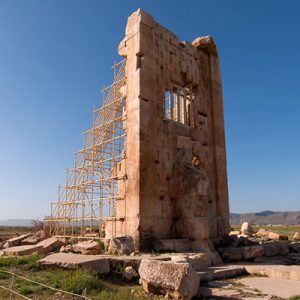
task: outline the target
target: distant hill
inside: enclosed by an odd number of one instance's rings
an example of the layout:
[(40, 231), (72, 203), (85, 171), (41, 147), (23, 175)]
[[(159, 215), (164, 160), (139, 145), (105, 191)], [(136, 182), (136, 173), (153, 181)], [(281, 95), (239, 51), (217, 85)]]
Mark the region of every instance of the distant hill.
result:
[(10, 226), (14, 227), (19, 226), (25, 227), (33, 225), (31, 224), (32, 220), (30, 219), (8, 219), (6, 220), (0, 220), (0, 226)]
[(254, 213), (239, 214), (235, 213), (231, 213), (230, 216), (230, 221), (231, 225), (232, 225), (240, 224), (242, 219), (243, 222), (248, 222), (252, 224), (265, 225), (271, 224), (274, 225), (281, 225), (281, 224), (285, 225), (300, 224), (300, 211), (282, 212), (275, 212), (267, 210), (268, 211), (265, 211)]

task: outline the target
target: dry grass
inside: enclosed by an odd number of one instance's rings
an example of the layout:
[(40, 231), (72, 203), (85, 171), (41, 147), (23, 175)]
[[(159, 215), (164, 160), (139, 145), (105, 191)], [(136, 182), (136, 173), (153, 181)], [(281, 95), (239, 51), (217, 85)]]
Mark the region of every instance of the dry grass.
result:
[[(296, 232), (300, 232), (300, 225), (267, 225), (269, 226), (261, 225), (253, 225), (253, 227), (256, 231), (257, 230), (261, 228), (272, 231), (276, 233), (284, 234), (288, 236), (289, 240), (292, 240), (295, 233)], [(239, 230), (240, 228), (240, 226), (239, 225), (235, 225), (233, 226), (234, 230)]]
[(23, 234), (25, 234), (33, 231), (33, 228), (31, 227), (19, 227), (4, 226), (0, 226), (0, 242), (2, 238), (4, 240), (6, 239)]

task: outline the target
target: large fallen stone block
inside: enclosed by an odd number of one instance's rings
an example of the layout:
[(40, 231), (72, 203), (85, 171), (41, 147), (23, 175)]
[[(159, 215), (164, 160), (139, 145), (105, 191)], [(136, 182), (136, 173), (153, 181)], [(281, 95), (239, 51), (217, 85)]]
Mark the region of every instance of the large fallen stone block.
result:
[(288, 241), (269, 241), (262, 244), (262, 245), (264, 249), (265, 256), (268, 256), (284, 255), (288, 254), (289, 250), (289, 245)]
[(44, 254), (44, 250), (42, 246), (34, 245), (25, 245), (21, 246), (17, 246), (8, 248), (3, 251), (4, 255), (11, 256), (21, 256), (30, 255), (34, 253), (40, 254)]
[(144, 259), (141, 262), (139, 269), (139, 273), (144, 290), (148, 293), (166, 295), (174, 299), (193, 299), (191, 298), (197, 295), (200, 282), (200, 275), (187, 263), (178, 263), (161, 261)]
[(100, 245), (95, 241), (84, 241), (77, 244), (73, 245), (73, 251), (76, 252), (87, 255), (95, 255), (100, 253), (101, 251)]
[(283, 234), (277, 233), (271, 231), (269, 232), (267, 237), (270, 239), (279, 240), (288, 240), (288, 236)]
[(278, 255), (283, 255), (283, 256), (288, 254), (289, 252), (289, 242), (287, 241), (277, 241), (276, 243), (278, 251)]
[(121, 236), (112, 238), (110, 239), (110, 243), (108, 248), (108, 252), (111, 254), (128, 255), (130, 255), (133, 251), (134, 253), (134, 242), (132, 237), (127, 235), (123, 236)]
[(260, 245), (253, 245), (255, 246), (239, 247), (231, 247), (219, 248), (219, 250), (221, 254), (222, 259), (226, 261), (235, 261), (248, 260), (252, 260), (256, 258), (261, 257), (264, 255), (264, 249), (265, 248)]
[(56, 251), (57, 250), (63, 245), (63, 242), (57, 238), (56, 237), (53, 237), (46, 239), (42, 241), (37, 244), (38, 246), (42, 246), (44, 250), (45, 254)]
[(45, 234), (44, 230), (41, 230), (31, 235), (27, 238), (21, 241), (21, 245), (32, 245), (36, 244), (41, 241), (45, 239), (46, 238), (46, 234)]
[(198, 254), (190, 255), (188, 256), (187, 261), (195, 270), (197, 270), (208, 267), (209, 266), (212, 264), (212, 261), (210, 256), (204, 253), (196, 253)]
[(168, 251), (177, 252), (186, 252), (191, 250), (192, 248), (192, 241), (187, 239), (158, 239), (153, 242), (153, 248), (155, 251), (162, 252)]
[(263, 246), (259, 245), (255, 246), (243, 247), (243, 257), (245, 260), (249, 260), (261, 257), (264, 255), (264, 250)]
[(269, 233), (269, 231), (263, 228), (260, 228), (256, 233), (255, 235), (258, 237), (267, 237)]
[(290, 251), (298, 253), (300, 253), (300, 242), (293, 242), (289, 244)]
[(203, 280), (207, 281), (224, 279), (229, 278), (235, 277), (247, 274), (246, 269), (242, 266), (235, 265), (221, 264), (223, 265), (212, 266), (207, 268), (197, 272), (200, 276), (200, 281)]
[(210, 251), (210, 252), (187, 253), (173, 254), (170, 256), (172, 262), (181, 263), (189, 263), (196, 271), (201, 269), (206, 268), (214, 264), (221, 264), (223, 263), (221, 258), (218, 252), (214, 251)]
[(103, 275), (108, 274), (110, 271), (109, 260), (98, 255), (84, 255), (80, 254), (62, 253), (55, 253), (44, 258), (39, 261), (42, 265), (54, 265), (66, 268), (75, 269), (79, 268), (79, 267), (91, 269), (97, 273)]
[(241, 247), (225, 247), (223, 248), (219, 248), (219, 251), (223, 260), (228, 261), (241, 261), (243, 258), (243, 251)]
[(249, 264), (244, 266), (247, 272), (251, 274), (258, 274), (269, 277), (278, 279), (295, 280), (300, 281), (300, 266), (298, 265), (281, 265), (266, 263), (267, 264), (261, 263), (259, 264), (255, 264), (253, 265)]
[(256, 236), (260, 237), (265, 238), (276, 240), (288, 240), (288, 236), (283, 234), (278, 233), (261, 228), (257, 231)]
[(4, 248), (14, 247), (15, 246), (19, 246), (24, 239), (28, 238), (31, 234), (24, 234), (17, 237), (14, 237), (7, 240), (4, 245)]

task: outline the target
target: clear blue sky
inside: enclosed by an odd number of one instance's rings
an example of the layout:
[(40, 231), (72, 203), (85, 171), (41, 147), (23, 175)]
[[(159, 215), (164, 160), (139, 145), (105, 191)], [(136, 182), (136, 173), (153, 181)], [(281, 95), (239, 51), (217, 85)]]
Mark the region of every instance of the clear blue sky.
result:
[(118, 60), (117, 51), (118, 44), (123, 38), (127, 16), (139, 7), (154, 15), (158, 22), (178, 34), (179, 38), (191, 41), (198, 36), (212, 35), (217, 43), (221, 60), (223, 83), (230, 200), (231, 212), (244, 212), (266, 210), (300, 210), (300, 157), (300, 59), (300, 1), (294, 1), (128, 1), (30, 1), (0, 0), (0, 219), (13, 218), (42, 218), (49, 210), (49, 202), (55, 200), (57, 184), (64, 182), (64, 169), (72, 164), (73, 151), (80, 148), (82, 140), (81, 131), (91, 126), (91, 111), (93, 104), (100, 106), (102, 97), (99, 91), (104, 84), (109, 84), (112, 78), (111, 69), (114, 60)]

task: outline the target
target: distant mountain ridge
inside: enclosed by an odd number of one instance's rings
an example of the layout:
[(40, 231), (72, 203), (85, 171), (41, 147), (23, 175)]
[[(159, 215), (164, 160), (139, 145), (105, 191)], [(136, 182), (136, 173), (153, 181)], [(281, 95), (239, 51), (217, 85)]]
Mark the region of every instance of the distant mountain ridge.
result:
[(268, 210), (266, 211), (259, 212), (253, 213), (247, 213), (243, 214), (231, 213), (230, 216), (230, 221), (231, 225), (234, 225), (239, 224), (242, 222), (248, 222), (252, 224), (262, 225), (266, 225), (270, 224), (275, 225), (287, 225), (300, 224), (300, 211), (296, 211), (276, 212)]
[(25, 227), (33, 225), (32, 224), (32, 219), (9, 219), (5, 220), (0, 220), (0, 226), (13, 226), (11, 227), (23, 226)]
[[(250, 222), (251, 224), (264, 225), (272, 224), (273, 225), (287, 225), (300, 224), (300, 211), (296, 211), (276, 212), (267, 210), (261, 212), (240, 214), (236, 213), (230, 213), (230, 224), (233, 225), (240, 224), (242, 220), (242, 222)], [(0, 226), (32, 226), (32, 219), (8, 219), (6, 220), (0, 220)]]

